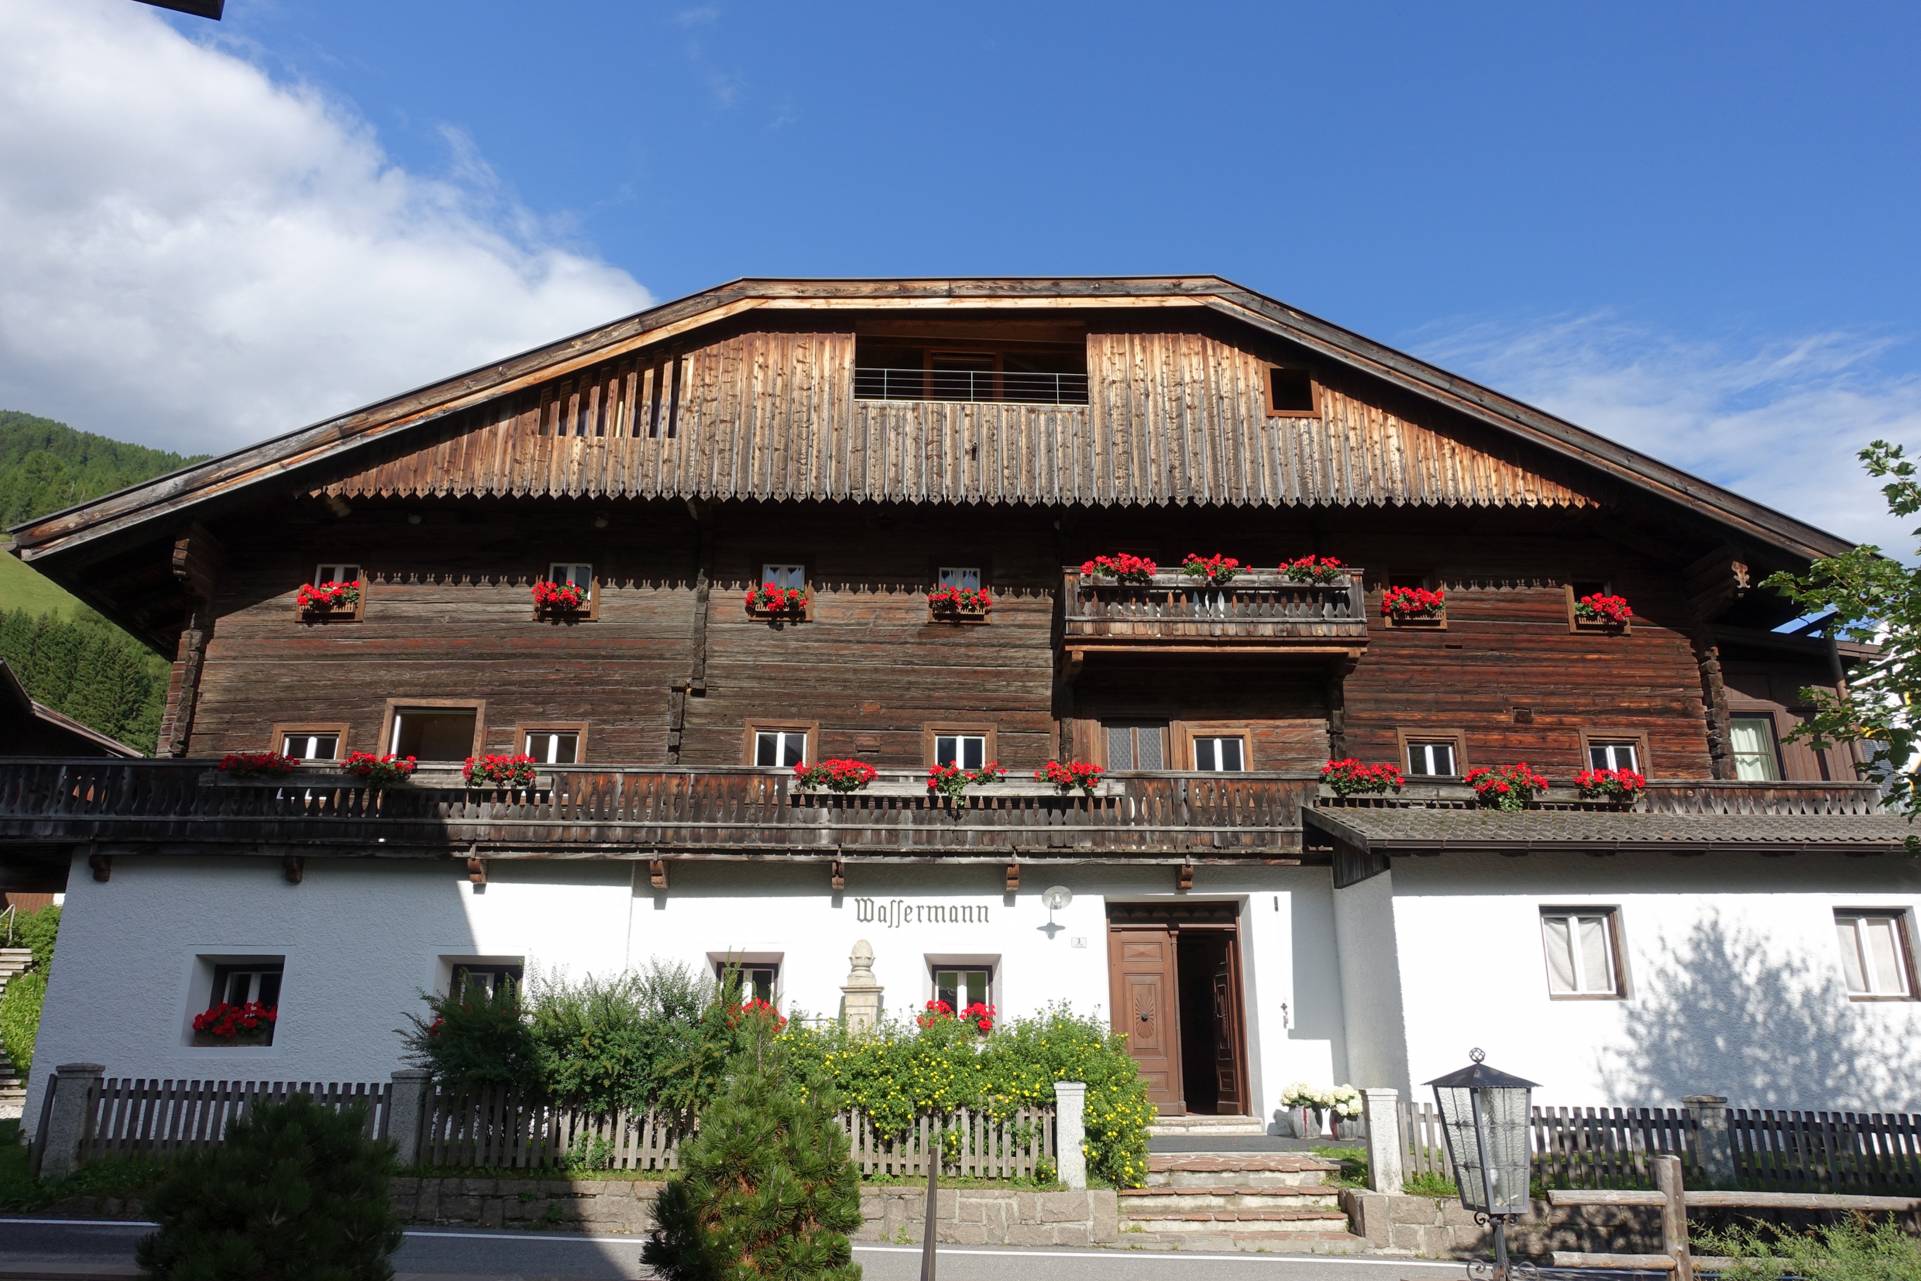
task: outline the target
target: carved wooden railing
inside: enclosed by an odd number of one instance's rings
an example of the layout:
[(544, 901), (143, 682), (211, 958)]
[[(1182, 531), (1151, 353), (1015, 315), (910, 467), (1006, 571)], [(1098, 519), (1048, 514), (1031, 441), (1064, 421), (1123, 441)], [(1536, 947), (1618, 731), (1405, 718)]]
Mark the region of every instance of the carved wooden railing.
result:
[(903, 771), (873, 791), (842, 795), (797, 792), (784, 772), (736, 768), (566, 767), (552, 769), (532, 789), (494, 792), (465, 791), (453, 777), (370, 790), (329, 770), (307, 769), (283, 779), (230, 781), (204, 761), (15, 759), (0, 763), (0, 844), (96, 844), (100, 850), (215, 851), (231, 845), (278, 853), (400, 854), (430, 850), (497, 855), (581, 852), (855, 853), (993, 860), (1032, 857), (1287, 858), (1300, 850), (1300, 809), (1316, 789), (1310, 777), (1278, 774), (1112, 774), (1094, 796), (1061, 796), (1026, 782), (971, 793), (964, 808), (933, 799)]
[(1210, 586), (1180, 573), (1156, 573), (1151, 584), (1129, 585), (1083, 577), (1076, 566), (1064, 570), (1064, 645), (1071, 650), (1144, 647), (1245, 648), (1328, 648), (1353, 651), (1366, 643), (1368, 628), (1362, 572), (1355, 568), (1345, 579), (1329, 584), (1291, 582), (1277, 572), (1243, 573), (1226, 586)]

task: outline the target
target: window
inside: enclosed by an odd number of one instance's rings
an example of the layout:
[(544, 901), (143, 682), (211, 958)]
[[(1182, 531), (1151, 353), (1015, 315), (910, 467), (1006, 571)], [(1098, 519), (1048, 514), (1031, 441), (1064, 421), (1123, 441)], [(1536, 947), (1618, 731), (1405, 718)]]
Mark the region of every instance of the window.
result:
[(481, 704), (428, 703), (417, 705), (393, 705), (385, 750), (400, 756), (413, 756), (422, 761), (459, 761), (475, 753), (480, 740)]
[(1240, 772), (1248, 768), (1245, 736), (1238, 734), (1224, 735), (1198, 735), (1193, 738), (1193, 770), (1209, 772)]
[(790, 768), (805, 761), (809, 752), (810, 727), (750, 725), (748, 730), (749, 742), (749, 760), (752, 765), (763, 768)]
[(521, 731), (519, 750), (542, 764), (575, 764), (580, 762), (584, 729), (572, 727), (526, 729)]
[(591, 597), (594, 585), (594, 577), (592, 565), (588, 563), (571, 563), (557, 562), (550, 565), (548, 573), (548, 580), (557, 584), (571, 584), (580, 588), (584, 595)]
[(741, 1001), (758, 1000), (778, 1004), (780, 965), (778, 961), (744, 961), (729, 959), (721, 959), (714, 962), (716, 980), (723, 985), (727, 982), (730, 971), (738, 975)]
[(1114, 770), (1162, 770), (1167, 768), (1167, 722), (1113, 721), (1104, 724), (1107, 769)]
[(449, 992), (455, 997), (488, 999), (504, 991), (517, 991), (523, 982), (524, 966), (518, 963), (496, 963), (460, 962), (453, 965)]
[(1274, 365), (1268, 367), (1267, 376), (1268, 416), (1316, 416), (1319, 412), (1317, 387), (1309, 371), (1298, 366)]
[(937, 586), (942, 588), (953, 587), (978, 590), (982, 585), (982, 570), (978, 567), (948, 566), (939, 566), (938, 571), (938, 579)]
[(1730, 744), (1737, 780), (1778, 781), (1782, 775), (1780, 756), (1772, 717), (1765, 714), (1743, 714), (1730, 717)]
[(274, 726), (272, 734), (274, 749), (284, 755), (295, 759), (315, 761), (329, 761), (342, 759), (347, 729), (345, 725), (283, 725)]
[(935, 965), (932, 969), (934, 999), (945, 1002), (957, 1013), (974, 1003), (992, 1003), (993, 968), (989, 966), (957, 966)]
[(284, 958), (259, 957), (228, 963), (214, 964), (211, 992), (207, 1003), (209, 1007), (223, 1002), (236, 1005), (254, 1002), (270, 1006), (278, 1006), (284, 970)]
[(779, 587), (793, 589), (804, 588), (807, 584), (805, 565), (795, 564), (764, 564), (762, 571), (761, 584), (770, 583)]
[(1465, 772), (1460, 734), (1450, 732), (1445, 734), (1402, 735), (1403, 748), (1402, 753), (1406, 774), (1411, 777), (1434, 778), (1458, 778)]
[(326, 582), (355, 582), (361, 580), (361, 567), (356, 563), (323, 563), (316, 566), (312, 581), (315, 585)]
[(966, 340), (929, 343), (906, 337), (876, 338), (859, 337), (855, 348), (854, 394), (857, 399), (1088, 403), (1085, 343), (1020, 342), (962, 345)]
[(1589, 767), (1598, 770), (1624, 770), (1638, 773), (1643, 772), (1642, 755), (1638, 739), (1591, 738), (1585, 743)]
[(937, 733), (934, 737), (934, 750), (931, 764), (937, 765), (958, 764), (962, 769), (972, 770), (981, 768), (988, 759), (987, 736), (983, 734), (963, 733)]
[(1551, 995), (1557, 997), (1619, 997), (1623, 995), (1620, 978), (1617, 911), (1612, 908), (1542, 908), (1541, 925)]
[(1836, 910), (1835, 921), (1849, 995), (1863, 999), (1912, 999), (1914, 995), (1913, 962), (1903, 913), (1891, 911)]

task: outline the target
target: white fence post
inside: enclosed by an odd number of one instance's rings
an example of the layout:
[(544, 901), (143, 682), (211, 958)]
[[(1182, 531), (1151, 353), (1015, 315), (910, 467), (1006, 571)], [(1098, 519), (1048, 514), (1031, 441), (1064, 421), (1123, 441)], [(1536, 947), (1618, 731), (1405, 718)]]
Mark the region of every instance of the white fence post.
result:
[(389, 1100), (388, 1138), (395, 1148), (401, 1166), (418, 1164), (431, 1084), (431, 1074), (427, 1069), (409, 1068), (392, 1072)]
[(67, 1063), (56, 1067), (53, 1094), (44, 1106), (51, 1108), (46, 1129), (45, 1146), (40, 1156), (38, 1174), (42, 1179), (57, 1179), (69, 1175), (79, 1166), (81, 1148), (87, 1129), (88, 1115), (104, 1073), (104, 1066), (96, 1063)]
[(1085, 1132), (1085, 1106), (1086, 1084), (1081, 1082), (1057, 1081), (1054, 1085), (1056, 1108), (1058, 1178), (1070, 1190), (1085, 1190), (1087, 1186), (1087, 1172), (1084, 1148)]
[(1370, 1190), (1397, 1195), (1403, 1190), (1403, 1171), (1398, 1112), (1398, 1090), (1375, 1087), (1361, 1089), (1365, 1127)]

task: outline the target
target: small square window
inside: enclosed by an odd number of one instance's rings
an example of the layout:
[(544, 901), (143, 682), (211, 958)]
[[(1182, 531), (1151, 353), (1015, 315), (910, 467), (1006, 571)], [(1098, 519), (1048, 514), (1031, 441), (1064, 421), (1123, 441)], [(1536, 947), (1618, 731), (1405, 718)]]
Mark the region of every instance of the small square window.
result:
[(987, 761), (987, 737), (983, 734), (953, 733), (937, 733), (934, 737), (934, 758), (931, 764), (938, 765), (958, 764), (962, 769), (972, 770), (981, 768)]
[(1168, 726), (1166, 722), (1115, 721), (1103, 723), (1108, 770), (1163, 770), (1168, 768)]
[(588, 563), (555, 562), (549, 565), (548, 581), (563, 585), (570, 584), (579, 588), (584, 594), (591, 595), (594, 587), (594, 576), (592, 564)]
[(1590, 739), (1587, 746), (1589, 765), (1591, 769), (1642, 772), (1639, 744), (1637, 740), (1607, 739)]
[(1273, 416), (1311, 416), (1318, 413), (1317, 389), (1310, 371), (1302, 367), (1285, 365), (1274, 365), (1268, 367), (1267, 376), (1268, 415)]
[(1772, 716), (1763, 713), (1734, 715), (1730, 719), (1730, 746), (1737, 779), (1757, 781), (1777, 781), (1782, 777), (1781, 760)]
[(797, 589), (807, 587), (807, 578), (805, 566), (800, 564), (778, 564), (770, 563), (763, 565), (761, 583), (788, 589)]
[(1204, 772), (1242, 772), (1247, 768), (1245, 737), (1237, 734), (1195, 736), (1193, 740), (1193, 769)]
[(982, 586), (982, 570), (978, 567), (954, 566), (939, 566), (937, 587), (946, 588), (950, 587), (977, 590)]
[(475, 999), (487, 1000), (503, 992), (518, 992), (524, 980), (524, 965), (517, 963), (476, 963), (460, 962), (453, 965), (450, 986), (450, 995), (463, 1000)]
[(728, 980), (730, 972), (738, 974), (741, 1001), (758, 1000), (778, 1005), (780, 966), (779, 961), (741, 961), (722, 959), (714, 962), (716, 981), (724, 986)]
[(807, 760), (808, 734), (805, 729), (757, 729), (754, 735), (754, 765), (763, 768), (790, 768)]
[(190, 1044), (203, 1047), (230, 1047), (271, 1045), (277, 1028), (284, 973), (284, 956), (252, 956), (221, 958), (200, 957), (199, 992), (205, 1001), (189, 1013), (196, 1017), (221, 1005), (243, 1007), (254, 1003), (274, 1010), (277, 1018), (267, 1019), (254, 1014), (255, 1026), (248, 1029), (236, 1019), (225, 1019), (213, 1026), (191, 1030)]
[(580, 730), (572, 728), (535, 728), (522, 731), (520, 750), (540, 764), (575, 764), (581, 762), (580, 749), (583, 735)]
[(957, 1014), (973, 1003), (992, 1004), (993, 966), (952, 966), (936, 965), (932, 970), (934, 1000), (945, 1001)]
[(1544, 908), (1541, 912), (1541, 929), (1546, 958), (1550, 995), (1558, 997), (1599, 996), (1619, 997), (1623, 994), (1619, 962), (1617, 909), (1610, 908)]
[(1857, 998), (1912, 999), (1914, 995), (1913, 962), (1904, 912), (1881, 910), (1836, 910), (1835, 921), (1848, 993)]
[(312, 582), (317, 585), (328, 582), (345, 583), (361, 581), (361, 567), (354, 563), (324, 563), (316, 566)]
[(333, 761), (341, 758), (340, 748), (344, 735), (339, 729), (308, 729), (294, 728), (278, 731), (276, 748), (281, 754), (295, 759), (309, 761)]
[(1457, 740), (1452, 738), (1409, 738), (1405, 741), (1406, 774), (1411, 777), (1444, 778), (1460, 777), (1461, 773)]

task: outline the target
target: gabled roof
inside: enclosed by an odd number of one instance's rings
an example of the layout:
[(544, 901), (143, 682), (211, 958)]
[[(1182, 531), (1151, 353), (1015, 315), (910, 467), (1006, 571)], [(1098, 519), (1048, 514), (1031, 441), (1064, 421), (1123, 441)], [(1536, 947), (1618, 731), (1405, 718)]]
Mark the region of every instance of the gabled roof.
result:
[(51, 557), (161, 521), (159, 531), (172, 535), (200, 507), (501, 396), (759, 309), (775, 311), (995, 309), (1018, 310), (1194, 308), (1216, 313), (1451, 409), (1540, 449), (1599, 471), (1635, 489), (1689, 509), (1738, 536), (1800, 559), (1835, 554), (1850, 546), (1847, 541), (1672, 467), (1597, 434), (1219, 277), (1177, 277), (844, 280), (740, 279), (589, 330), (16, 527), (16, 553), (29, 560)]
[(143, 757), (145, 753), (109, 737), (31, 698), (18, 676), (5, 660), (0, 660), (0, 727), (15, 717), (37, 721), (51, 736), (71, 739), (75, 747), (90, 746), (107, 755), (126, 758)]

